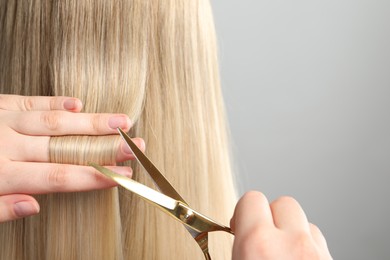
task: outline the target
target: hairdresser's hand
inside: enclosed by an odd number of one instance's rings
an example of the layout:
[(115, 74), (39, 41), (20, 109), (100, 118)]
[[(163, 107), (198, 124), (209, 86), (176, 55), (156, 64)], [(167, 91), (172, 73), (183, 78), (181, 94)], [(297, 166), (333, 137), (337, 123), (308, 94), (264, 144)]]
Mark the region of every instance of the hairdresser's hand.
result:
[[(97, 173), (92, 167), (49, 163), (49, 142), (50, 136), (74, 135), (104, 135), (117, 133), (117, 126), (127, 130), (132, 126), (128, 116), (121, 114), (93, 114), (79, 113), (82, 107), (81, 101), (75, 98), (63, 97), (29, 97), (0, 94), (0, 222), (11, 220), (39, 213), (39, 206), (36, 200), (27, 194), (39, 194), (55, 192), (63, 192), (84, 191), (111, 187), (115, 184)], [(118, 149), (116, 162), (132, 159), (132, 155), (123, 142)], [(127, 167), (119, 167), (113, 166), (112, 169), (121, 174), (131, 176), (131, 169)], [(143, 149), (144, 144), (142, 138), (133, 140)]]
[(265, 196), (259, 192), (249, 192), (242, 197), (238, 203), (233, 217), (231, 221), (231, 226), (235, 234), (235, 238), (233, 250), (233, 259), (238, 259), (243, 260), (254, 259), (271, 260), (275, 259), (308, 260), (327, 260), (332, 258), (327, 247), (326, 241), (320, 230), (314, 225), (309, 223), (304, 212), (296, 200), (289, 197), (283, 197), (269, 204)]

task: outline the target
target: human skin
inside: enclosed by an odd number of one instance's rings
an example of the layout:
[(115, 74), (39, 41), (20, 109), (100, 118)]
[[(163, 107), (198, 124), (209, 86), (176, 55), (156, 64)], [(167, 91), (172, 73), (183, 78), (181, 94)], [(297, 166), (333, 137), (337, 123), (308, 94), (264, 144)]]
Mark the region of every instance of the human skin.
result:
[[(131, 127), (130, 119), (124, 114), (92, 114), (80, 113), (83, 104), (79, 99), (68, 97), (30, 97), (0, 94), (0, 223), (32, 215), (39, 213), (39, 204), (30, 194), (41, 194), (55, 192), (68, 192), (85, 191), (112, 187), (116, 184), (100, 175), (92, 167), (50, 163), (48, 154), (50, 136), (75, 135), (105, 135), (117, 133), (116, 127), (120, 127), (126, 131)], [(309, 223), (304, 212), (297, 201), (289, 197), (283, 197), (269, 204), (267, 199), (261, 192), (247, 192), (237, 204), (234, 215), (231, 221), (231, 226), (235, 234), (233, 250), (233, 259), (247, 260), (254, 259), (332, 259), (321, 231), (314, 225)], [(116, 161), (120, 162), (134, 158), (123, 141), (118, 148)], [(128, 167), (110, 166), (108, 167), (121, 174), (131, 177), (132, 170)], [(134, 142), (144, 151), (145, 145), (141, 138), (134, 138)]]
[[(70, 97), (32, 97), (0, 94), (0, 218), (0, 223), (32, 215), (39, 213), (39, 203), (30, 195), (57, 192), (69, 192), (84, 191), (108, 188), (115, 186), (113, 182), (101, 176), (92, 167), (75, 165), (49, 163), (49, 141), (51, 136), (74, 135), (102, 135), (117, 134), (117, 126), (126, 131), (130, 130), (131, 122), (127, 115), (121, 114), (93, 114), (81, 113), (82, 103), (79, 99)], [(123, 141), (117, 149), (116, 162), (135, 159)], [(131, 176), (132, 172), (130, 167), (108, 166), (121, 175)], [(135, 138), (134, 142), (143, 150), (145, 149), (144, 141), (140, 138)]]
[(269, 204), (267, 198), (260, 192), (252, 191), (245, 194), (238, 202), (231, 223), (231, 228), (235, 233), (235, 237), (233, 249), (233, 260), (247, 260), (256, 259), (267, 260), (282, 259), (299, 260), (327, 260), (332, 258), (328, 249), (326, 241), (319, 228), (313, 224), (309, 223), (305, 214), (298, 202), (294, 199), (290, 197), (282, 197)]

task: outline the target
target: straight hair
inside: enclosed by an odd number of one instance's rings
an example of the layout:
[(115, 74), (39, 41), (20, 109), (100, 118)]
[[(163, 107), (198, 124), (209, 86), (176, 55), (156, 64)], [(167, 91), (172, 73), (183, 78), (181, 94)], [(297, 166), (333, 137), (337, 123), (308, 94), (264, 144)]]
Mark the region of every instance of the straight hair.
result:
[[(146, 153), (193, 208), (226, 225), (232, 215), (236, 197), (233, 181), (224, 109), (219, 79), (216, 39), (210, 3), (206, 0), (179, 1), (175, 0), (99, 0), (89, 1), (63, 0), (38, 0), (24, 1), (2, 0), (0, 4), (0, 93), (47, 96), (70, 96), (80, 98), (84, 103), (83, 113), (127, 113), (134, 123), (129, 135), (142, 137), (146, 144)], [(0, 259), (202, 259), (203, 255), (197, 244), (181, 224), (129, 192), (119, 188), (97, 191), (35, 195), (42, 209), (39, 215), (0, 224)], [(51, 162), (84, 165), (90, 160), (105, 165), (115, 164), (115, 153), (120, 140), (116, 135), (100, 137), (82, 136), (51, 137), (49, 150)], [(219, 233), (210, 235), (210, 252), (214, 259), (231, 259), (232, 239), (231, 235)], [(153, 183), (137, 163), (131, 161), (134, 179), (153, 188)]]

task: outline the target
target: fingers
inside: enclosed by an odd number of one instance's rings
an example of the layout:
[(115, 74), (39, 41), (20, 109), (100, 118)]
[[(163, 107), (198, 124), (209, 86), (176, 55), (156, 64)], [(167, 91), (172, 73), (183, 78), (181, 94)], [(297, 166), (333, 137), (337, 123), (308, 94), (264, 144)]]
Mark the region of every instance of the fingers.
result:
[(3, 146), (9, 148), (0, 152), (2, 156), (12, 161), (40, 162), (49, 162), (49, 146), (50, 136), (41, 136), (37, 137), (19, 134), (20, 133), (13, 133), (13, 137), (12, 140), (7, 140), (3, 141)]
[(231, 225), (233, 229), (237, 230), (237, 232), (249, 232), (255, 225), (259, 226), (260, 225), (273, 227), (274, 226), (280, 229), (296, 231), (305, 231), (310, 232), (310, 227), (306, 216), (303, 210), (297, 201), (290, 197), (282, 197), (276, 200), (269, 205), (265, 196), (261, 193), (252, 191), (245, 194), (238, 203), (233, 217)]
[(123, 114), (98, 114), (76, 113), (72, 113), (64, 111), (35, 111), (31, 112), (17, 112), (9, 113), (2, 119), (7, 122), (7, 125), (15, 131), (22, 134), (36, 136), (51, 136), (74, 135), (98, 135), (117, 134), (117, 128), (120, 127), (125, 131), (129, 130), (131, 126), (131, 122), (128, 116)]
[[(85, 191), (108, 188), (116, 185), (116, 183), (108, 179), (91, 167), (85, 166), (70, 165), (64, 164), (40, 163), (12, 162), (2, 162), (0, 171), (2, 174), (0, 178), (7, 181), (0, 182), (0, 189), (2, 194), (14, 194), (18, 193), (31, 194), (40, 194), (56, 192), (74, 192)], [(131, 177), (133, 171), (128, 167), (120, 167), (114, 166), (112, 167), (108, 167), (119, 174)]]
[[(11, 140), (3, 142), (4, 151), (1, 151), (0, 153), (7, 158), (12, 161), (16, 161), (37, 162), (49, 162), (49, 147), (50, 137), (46, 136), (33, 136), (23, 135), (16, 133), (16, 137)], [(135, 159), (131, 151), (122, 139), (117, 149), (116, 162), (122, 162), (127, 160), (131, 160)], [(145, 150), (145, 144), (142, 138), (136, 138), (132, 139), (139, 148), (143, 151)], [(119, 134), (116, 138), (120, 139)], [(91, 148), (91, 146), (90, 149), (95, 150)]]
[(13, 220), (24, 217), (30, 216), (38, 213), (40, 209), (38, 204), (36, 200), (32, 197), (27, 195), (21, 194), (13, 194), (11, 195), (6, 195), (0, 196), (0, 223), (3, 222)]
[[(122, 162), (127, 160), (131, 160), (135, 159), (134, 154), (133, 156), (132, 152), (127, 144), (124, 140), (121, 140), (121, 143), (118, 150), (116, 158), (116, 162)], [(145, 143), (143, 139), (141, 138), (132, 138), (132, 140), (137, 146), (140, 150), (144, 152), (145, 150)]]
[(245, 194), (239, 201), (236, 207), (234, 215), (231, 222), (231, 228), (235, 233), (237, 237), (241, 237), (250, 232), (255, 228), (259, 226), (268, 227), (274, 227), (272, 215), (267, 198), (261, 193), (256, 191), (252, 191)]
[(325, 239), (317, 227), (307, 222), (306, 216), (298, 202), (292, 198), (288, 197), (281, 197), (269, 205), (264, 195), (258, 192), (248, 192), (238, 203), (234, 215), (231, 222), (231, 226), (235, 233), (235, 238), (233, 248), (233, 259), (332, 259), (326, 245)]
[(58, 97), (36, 96), (30, 96), (8, 95), (0, 95), (0, 109), (14, 111), (38, 111), (61, 110), (65, 110), (73, 112), (79, 112), (82, 108), (82, 103), (79, 99), (75, 98), (67, 97)]
[[(47, 163), (49, 159), (49, 146), (50, 136), (77, 135), (93, 135), (97, 136), (117, 134), (116, 128), (120, 127), (126, 131), (130, 129), (131, 125), (130, 119), (125, 114), (95, 114), (73, 113), (82, 111), (82, 104), (79, 99), (70, 97), (29, 97), (13, 95), (0, 95), (0, 133), (2, 137), (0, 153), (0, 222), (38, 213), (40, 207), (33, 198), (25, 194), (40, 194), (54, 192), (71, 192), (84, 191), (114, 187), (116, 183), (106, 178), (91, 167), (72, 165)], [(135, 158), (122, 141), (117, 148), (116, 161), (119, 162)], [(120, 174), (130, 176), (132, 172), (129, 167), (108, 167)], [(134, 140), (141, 150), (145, 150), (145, 143), (139, 138)]]
[(274, 220), (275, 226), (281, 229), (295, 231), (305, 231), (309, 232), (309, 224), (306, 216), (303, 210), (299, 204), (296, 200), (290, 197), (284, 197), (280, 198), (276, 200), (270, 205), (272, 212)]

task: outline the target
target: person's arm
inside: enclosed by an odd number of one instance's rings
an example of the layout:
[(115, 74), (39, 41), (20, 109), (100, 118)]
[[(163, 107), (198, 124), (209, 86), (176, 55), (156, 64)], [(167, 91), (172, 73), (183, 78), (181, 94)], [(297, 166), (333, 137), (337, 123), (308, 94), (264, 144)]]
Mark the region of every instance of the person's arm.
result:
[[(7, 221), (39, 213), (39, 203), (29, 194), (40, 194), (54, 192), (64, 192), (83, 191), (113, 187), (114, 183), (105, 178), (98, 178), (97, 173), (92, 167), (64, 164), (49, 163), (49, 144), (50, 136), (75, 135), (100, 135), (117, 134), (117, 126), (129, 131), (131, 124), (129, 117), (122, 114), (93, 114), (79, 113), (83, 106), (79, 99), (67, 97), (31, 97), (0, 94), (0, 222)], [(118, 149), (116, 160), (118, 162), (133, 158), (130, 151), (123, 142)], [(121, 174), (131, 176), (131, 169), (127, 167), (121, 167), (111, 166), (115, 171)], [(135, 142), (143, 149), (143, 139), (136, 139)], [(69, 178), (74, 175), (79, 178)]]
[(262, 193), (253, 191), (245, 194), (240, 200), (236, 206), (235, 212), (231, 222), (231, 228), (235, 233), (235, 237), (233, 249), (233, 260), (239, 260), (261, 259), (264, 260), (285, 259), (298, 260), (306, 259), (314, 260), (321, 259), (325, 260), (332, 259), (325, 239), (318, 227), (308, 222), (306, 215), (297, 201), (290, 197), (282, 197), (269, 204), (266, 197)]

